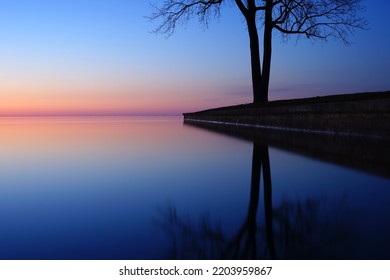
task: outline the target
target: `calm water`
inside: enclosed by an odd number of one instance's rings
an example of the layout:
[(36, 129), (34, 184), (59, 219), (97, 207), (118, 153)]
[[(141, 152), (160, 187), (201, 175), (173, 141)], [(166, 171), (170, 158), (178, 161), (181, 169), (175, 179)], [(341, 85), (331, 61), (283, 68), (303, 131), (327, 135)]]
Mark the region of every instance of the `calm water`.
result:
[[(300, 145), (283, 145), (277, 141), (291, 136), (275, 136), (276, 140), (248, 136), (239, 138), (233, 133), (217, 132), (183, 123), (181, 118), (134, 117), (68, 118), (0, 118), (0, 259), (113, 259), (220, 258), (355, 259), (390, 259), (390, 182), (388, 165), (382, 163), (386, 154), (380, 153), (367, 164), (354, 157), (350, 158), (332, 151), (319, 149), (312, 140)], [(341, 146), (340, 151), (351, 149), (349, 143), (333, 144), (326, 140), (322, 145), (319, 140), (318, 146)]]

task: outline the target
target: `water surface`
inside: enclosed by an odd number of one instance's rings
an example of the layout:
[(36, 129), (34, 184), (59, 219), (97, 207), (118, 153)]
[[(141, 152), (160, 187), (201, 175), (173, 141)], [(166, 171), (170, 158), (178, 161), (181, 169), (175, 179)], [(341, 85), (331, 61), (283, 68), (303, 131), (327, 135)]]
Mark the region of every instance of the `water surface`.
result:
[(311, 150), (309, 154), (301, 149), (287, 149), (270, 141), (257, 138), (240, 138), (228, 133), (217, 132), (185, 124), (180, 117), (68, 117), (46, 118), (0, 118), (0, 259), (112, 259), (221, 258), (354, 259), (390, 259), (390, 180), (386, 175), (388, 168), (381, 160), (370, 164), (376, 168), (367, 168), (353, 157), (354, 164), (346, 164), (345, 156), (332, 155), (332, 160)]

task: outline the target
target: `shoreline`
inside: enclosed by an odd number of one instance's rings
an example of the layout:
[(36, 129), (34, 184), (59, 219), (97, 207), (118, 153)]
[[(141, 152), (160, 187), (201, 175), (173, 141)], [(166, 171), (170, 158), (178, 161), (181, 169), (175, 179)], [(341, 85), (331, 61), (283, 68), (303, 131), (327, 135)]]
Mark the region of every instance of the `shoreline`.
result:
[(287, 100), (273, 101), (261, 105), (248, 104), (224, 107), (183, 114), (185, 123), (207, 123), (222, 126), (232, 126), (249, 127), (259, 129), (266, 129), (301, 133), (318, 134), (328, 134), (335, 135), (390, 139), (390, 91), (381, 92), (359, 93)]

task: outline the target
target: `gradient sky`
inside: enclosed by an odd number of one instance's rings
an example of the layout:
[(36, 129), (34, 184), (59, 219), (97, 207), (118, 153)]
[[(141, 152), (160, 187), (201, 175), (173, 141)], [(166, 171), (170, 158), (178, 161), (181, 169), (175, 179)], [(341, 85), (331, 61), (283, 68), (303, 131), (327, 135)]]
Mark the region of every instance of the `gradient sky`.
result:
[[(0, 115), (63, 114), (174, 114), (220, 106), (252, 102), (248, 37), (243, 19), (234, 4), (225, 4), (220, 18), (211, 21), (208, 30), (204, 29), (195, 19), (186, 26), (179, 26), (174, 35), (167, 39), (164, 35), (156, 35), (151, 32), (157, 25), (145, 18), (153, 12), (148, 1), (122, 0), (0, 0)], [(367, 10), (364, 14), (371, 28), (367, 31), (358, 30), (352, 38), (353, 44), (346, 47), (341, 41), (315, 42), (303, 38), (298, 41), (293, 36), (288, 43), (283, 43), (275, 31), (270, 91), (270, 100), (332, 94), (390, 90), (390, 18), (387, 14), (390, 9), (390, 0), (365, 0), (364, 4)], [(153, 1), (161, 5), (162, 1)]]

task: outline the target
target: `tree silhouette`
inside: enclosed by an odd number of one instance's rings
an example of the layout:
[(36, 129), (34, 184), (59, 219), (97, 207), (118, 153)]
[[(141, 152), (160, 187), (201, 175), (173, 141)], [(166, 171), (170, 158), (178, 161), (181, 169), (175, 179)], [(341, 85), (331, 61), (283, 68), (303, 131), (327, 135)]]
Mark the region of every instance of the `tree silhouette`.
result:
[[(246, 23), (249, 36), (253, 95), (253, 103), (260, 103), (267, 102), (271, 67), (273, 29), (281, 32), (284, 38), (292, 34), (304, 35), (308, 38), (327, 40), (332, 37), (341, 39), (345, 44), (349, 44), (348, 36), (353, 33), (356, 28), (364, 29), (367, 25), (366, 21), (359, 15), (363, 8), (360, 0), (240, 0), (232, 0), (243, 15)], [(220, 15), (221, 5), (230, 0), (166, 0), (161, 7), (154, 6), (154, 11), (149, 19), (161, 21), (154, 32), (172, 35), (178, 23), (186, 23), (193, 17), (198, 17), (199, 21), (207, 27), (211, 17)], [(261, 27), (263, 34), (262, 56), (260, 56), (260, 43), (258, 31)]]

